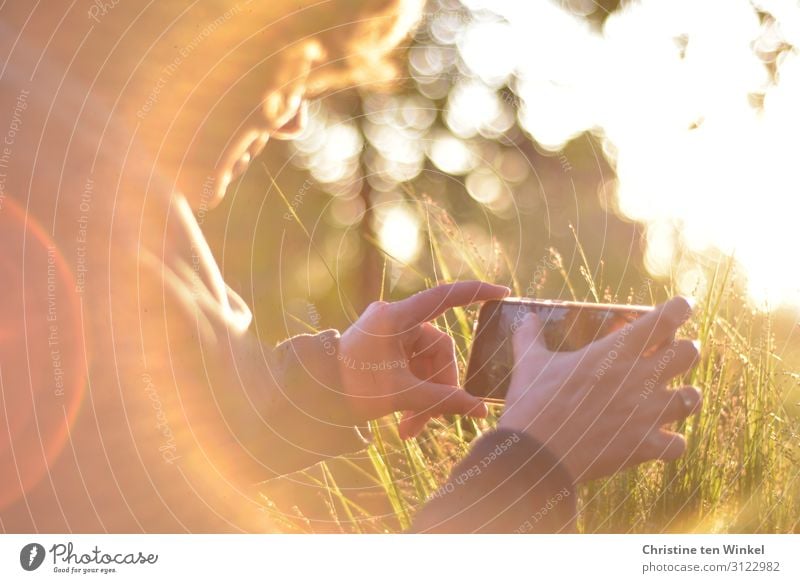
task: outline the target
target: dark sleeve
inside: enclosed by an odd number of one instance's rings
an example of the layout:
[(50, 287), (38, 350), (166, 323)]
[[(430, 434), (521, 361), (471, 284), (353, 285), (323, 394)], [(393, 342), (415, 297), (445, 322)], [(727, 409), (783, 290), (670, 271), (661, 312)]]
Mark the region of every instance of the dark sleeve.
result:
[(327, 458), (358, 451), (366, 447), (368, 432), (357, 427), (341, 387), (338, 359), (339, 333), (335, 330), (327, 330), (315, 335), (304, 334), (293, 337), (278, 345), (272, 354), (278, 382), (266, 386), (266, 402), (262, 410), (265, 420), (262, 447), (270, 453), (266, 465), (270, 471), (267, 478), (282, 475), (303, 469)]
[(465, 459), (456, 466), (448, 480), (429, 500), (416, 517), (411, 531), (421, 533), (545, 533), (574, 531), (576, 504), (572, 478), (554, 456), (538, 442), (523, 434), (505, 430), (495, 431), (480, 438)]
[[(252, 313), (242, 298), (225, 282), (190, 207), (183, 197), (172, 197), (166, 227), (148, 223), (148, 241), (137, 249), (136, 260), (144, 271), (140, 279), (148, 284), (149, 313), (167, 315), (163, 318), (150, 318), (140, 312), (138, 321), (152, 322), (154, 328), (145, 334), (154, 344), (146, 351), (150, 374), (158, 386), (175, 385), (180, 394), (171, 417), (186, 418), (187, 444), (181, 448), (208, 457), (232, 483), (249, 485), (307, 468), (323, 459), (363, 449), (366, 443), (358, 431), (348, 398), (341, 389), (338, 331), (334, 330), (295, 336), (275, 347), (262, 341), (252, 326)], [(119, 277), (122, 281), (129, 275), (124, 271)], [(165, 347), (162, 338), (169, 338), (169, 345)]]

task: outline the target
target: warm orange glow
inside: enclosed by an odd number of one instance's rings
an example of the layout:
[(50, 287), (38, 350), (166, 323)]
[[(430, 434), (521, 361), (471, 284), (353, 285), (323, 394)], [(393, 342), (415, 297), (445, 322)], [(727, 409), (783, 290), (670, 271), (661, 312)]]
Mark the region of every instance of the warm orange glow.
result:
[[(556, 152), (582, 132), (595, 130), (617, 174), (617, 207), (624, 216), (645, 224), (647, 236), (646, 265), (656, 275), (673, 274), (686, 294), (703, 281), (694, 258), (720, 252), (734, 256), (747, 278), (750, 295), (756, 304), (800, 303), (800, 270), (790, 268), (780, 250), (797, 246), (800, 181), (796, 169), (796, 140), (800, 130), (800, 52), (800, 4), (768, 0), (631, 2), (609, 15), (600, 32), (557, 2), (495, 2), (468, 0), (468, 7), (496, 13), (508, 23), (481, 22), (459, 42), (462, 57), (475, 75), (496, 85), (509, 77), (508, 61), (515, 60), (514, 90), (521, 98), (520, 123), (541, 146)], [(472, 119), (479, 119), (493, 106), (470, 99)], [(458, 112), (449, 112), (449, 117), (458, 120)]]

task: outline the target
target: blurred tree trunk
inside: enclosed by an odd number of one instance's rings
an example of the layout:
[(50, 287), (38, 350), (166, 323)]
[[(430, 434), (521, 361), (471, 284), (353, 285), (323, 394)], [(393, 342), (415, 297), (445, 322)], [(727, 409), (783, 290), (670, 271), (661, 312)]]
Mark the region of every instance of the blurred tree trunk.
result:
[[(368, 304), (379, 299), (381, 295), (383, 268), (383, 256), (372, 242), (379, 240), (374, 228), (374, 212), (372, 207), (370, 193), (371, 189), (366, 176), (362, 181), (359, 195), (364, 205), (365, 211), (359, 226), (361, 238), (364, 244), (364, 254), (362, 263), (360, 267), (360, 282), (354, 296), (355, 307), (359, 314), (365, 309)], [(366, 170), (362, 166), (362, 171), (365, 176)]]

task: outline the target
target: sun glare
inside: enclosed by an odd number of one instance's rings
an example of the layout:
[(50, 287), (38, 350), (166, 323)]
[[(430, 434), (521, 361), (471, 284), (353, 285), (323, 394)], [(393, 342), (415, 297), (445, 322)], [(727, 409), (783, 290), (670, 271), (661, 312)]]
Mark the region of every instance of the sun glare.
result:
[(379, 214), (380, 227), (378, 232), (381, 246), (391, 257), (406, 264), (416, 258), (420, 250), (420, 241), (419, 224), (417, 218), (401, 205), (395, 205)]
[[(464, 197), (503, 217), (517, 197), (514, 189), (529, 173), (525, 159), (521, 165), (510, 147), (486, 160), (483, 142), (504, 137), (513, 127), (516, 113), (520, 126), (543, 148), (558, 153), (574, 137), (591, 130), (617, 175), (609, 192), (614, 211), (643, 225), (646, 234), (645, 265), (656, 276), (672, 275), (684, 287), (697, 287), (702, 261), (724, 254), (735, 258), (756, 304), (800, 303), (800, 272), (786, 265), (784, 249), (800, 245), (800, 230), (795, 225), (800, 207), (800, 177), (797, 173), (796, 141), (800, 127), (800, 4), (775, 0), (645, 0), (625, 3), (594, 29), (581, 14), (583, 0), (521, 2), (517, 0), (463, 0), (471, 12), (468, 21), (449, 11), (429, 24), (430, 43), (413, 46), (409, 56), (410, 72), (420, 91), (415, 95), (370, 95), (365, 99), (363, 120), (343, 120), (317, 104), (307, 133), (296, 141), (297, 161), (344, 202), (357, 196), (365, 179), (372, 191), (390, 193), (421, 175), (429, 159), (434, 169), (464, 181)], [(399, 257), (414, 256), (413, 217), (399, 210), (390, 214), (380, 235)], [(444, 100), (443, 126), (435, 124), (438, 99)], [(500, 89), (508, 84), (514, 95)]]
[(486, 30), (465, 35), (459, 49), (474, 62), (476, 76), (488, 79), (507, 75), (508, 60), (516, 60), (514, 89), (521, 99), (520, 123), (541, 146), (556, 152), (581, 132), (594, 131), (603, 140), (603, 149), (617, 173), (616, 209), (628, 218), (645, 224), (647, 236), (646, 265), (655, 275), (673, 275), (688, 286), (697, 281), (697, 258), (721, 252), (734, 257), (747, 279), (752, 298), (757, 305), (800, 304), (800, 271), (787, 264), (786, 250), (800, 245), (800, 231), (796, 224), (800, 203), (800, 177), (797, 173), (797, 140), (800, 130), (800, 4), (773, 0), (690, 0), (630, 2), (608, 16), (601, 30), (595, 30), (561, 3), (471, 0), (466, 3), (475, 11), (489, 11), (506, 19), (502, 42), (484, 42), (500, 35), (498, 24), (483, 25)]

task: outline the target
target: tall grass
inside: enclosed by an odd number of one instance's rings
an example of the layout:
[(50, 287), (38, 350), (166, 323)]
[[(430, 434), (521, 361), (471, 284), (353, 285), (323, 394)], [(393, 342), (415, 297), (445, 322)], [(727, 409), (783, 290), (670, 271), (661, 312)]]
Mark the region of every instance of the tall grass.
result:
[[(688, 378), (678, 380), (700, 386), (705, 397), (702, 412), (677, 427), (688, 436), (687, 454), (672, 464), (654, 462), (579, 488), (580, 532), (800, 532), (800, 407), (799, 376), (776, 345), (775, 316), (751, 310), (734, 281), (732, 262), (723, 261), (711, 271), (707, 288), (682, 334), (701, 340), (701, 362)], [(264, 487), (265, 506), (281, 531), (389, 532), (407, 529), (416, 510), (432, 495), (475, 438), (494, 427), (501, 409), (494, 407), (486, 420), (452, 418), (433, 420), (419, 437), (405, 441), (398, 438), (397, 418), (391, 417), (371, 423), (374, 438), (365, 455), (333, 459), (292, 478), (291, 484), (302, 483), (317, 506), (311, 517), (297, 500), (288, 507), (272, 501), (271, 486)], [(518, 296), (538, 292), (539, 282), (523, 288), (499, 245), (488, 254), (463, 236), (446, 213), (428, 201), (410, 196), (411, 204), (417, 204), (428, 236), (427, 272), (418, 265), (414, 269), (426, 287), (451, 280), (456, 272), (461, 280), (470, 277), (512, 284)], [(580, 265), (568, 270), (554, 249), (546, 259), (549, 271), (563, 280), (566, 299), (655, 302), (672, 295), (671, 281), (658, 286), (648, 281), (645, 290), (622, 298), (604, 291), (604, 282), (597, 281), (579, 244)], [(474, 310), (459, 308), (439, 319), (435, 324), (456, 338), (458, 364), (463, 372), (471, 339)]]

